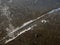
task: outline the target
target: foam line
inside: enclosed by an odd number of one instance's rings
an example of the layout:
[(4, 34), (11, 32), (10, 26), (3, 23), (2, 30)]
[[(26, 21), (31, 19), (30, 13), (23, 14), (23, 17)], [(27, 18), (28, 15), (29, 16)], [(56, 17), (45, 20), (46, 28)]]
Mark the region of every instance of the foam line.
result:
[(13, 39), (6, 40), (5, 44), (13, 40), (19, 36), (20, 35), (26, 32), (27, 31), (31, 30), (32, 28), (36, 26), (37, 25), (34, 25), (20, 32), (17, 36), (12, 38)]

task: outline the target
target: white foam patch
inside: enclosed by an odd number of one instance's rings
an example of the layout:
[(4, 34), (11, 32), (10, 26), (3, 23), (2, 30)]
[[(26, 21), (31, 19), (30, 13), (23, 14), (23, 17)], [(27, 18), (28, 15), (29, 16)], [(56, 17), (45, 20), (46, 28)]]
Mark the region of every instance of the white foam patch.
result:
[(42, 23), (46, 23), (48, 21), (46, 20), (41, 20)]
[(58, 11), (60, 11), (60, 8), (58, 8), (53, 10), (49, 12), (47, 13), (49, 14), (54, 13)]
[(8, 34), (10, 34), (15, 32), (20, 29), (33, 22), (35, 20), (31, 20), (27, 22), (22, 25), (21, 27), (16, 27), (18, 28), (11, 30), (13, 31)]
[(13, 19), (10, 17), (11, 12), (9, 10), (9, 6), (3, 5), (5, 6), (1, 6), (2, 9), (1, 10), (2, 13), (1, 16), (6, 16), (9, 21)]
[(13, 31), (14, 31), (14, 26), (11, 25), (13, 24), (9, 24), (9, 26), (10, 27), (6, 28), (7, 33), (9, 37), (14, 37), (14, 33), (10, 34), (9, 33)]

